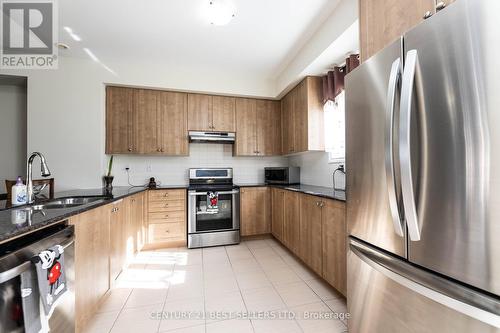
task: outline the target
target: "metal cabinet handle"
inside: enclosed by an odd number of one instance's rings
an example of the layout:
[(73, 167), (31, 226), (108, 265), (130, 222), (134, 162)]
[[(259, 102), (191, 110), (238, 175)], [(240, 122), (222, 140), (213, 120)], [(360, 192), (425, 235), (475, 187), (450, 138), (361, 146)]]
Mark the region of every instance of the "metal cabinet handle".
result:
[(388, 85), (388, 91), (386, 103), (386, 117), (385, 140), (385, 150), (386, 154), (385, 159), (385, 167), (387, 182), (387, 187), (389, 203), (394, 229), (397, 235), (404, 237), (403, 226), (400, 216), (396, 193), (396, 185), (395, 180), (393, 139), (394, 121), (394, 114), (396, 98), (396, 90), (401, 78), (401, 61), (399, 57), (393, 62)]
[(436, 10), (439, 11), (445, 8), (446, 7), (446, 3), (443, 1), (442, 1), (436, 4)]
[(129, 146), (128, 151), (131, 152), (132, 150), (131, 146), (130, 148)]
[(161, 149), (159, 148), (157, 148), (157, 152), (161, 152)]
[(411, 150), (410, 134), (411, 126), (411, 116), (413, 93), (415, 86), (415, 80), (418, 64), (418, 55), (417, 50), (410, 50), (407, 54), (406, 62), (402, 80), (401, 106), (400, 117), (400, 127), (399, 134), (400, 138), (399, 153), (401, 172), (401, 183), (405, 217), (411, 241), (419, 241), (421, 236), (421, 231), (419, 226), (414, 194), (414, 189), (412, 179)]
[(169, 193), (167, 191), (164, 195), (164, 197), (168, 197)]
[(431, 17), (433, 15), (431, 11), (427, 11), (427, 13), (426, 11), (423, 17), (423, 19), (427, 19)]

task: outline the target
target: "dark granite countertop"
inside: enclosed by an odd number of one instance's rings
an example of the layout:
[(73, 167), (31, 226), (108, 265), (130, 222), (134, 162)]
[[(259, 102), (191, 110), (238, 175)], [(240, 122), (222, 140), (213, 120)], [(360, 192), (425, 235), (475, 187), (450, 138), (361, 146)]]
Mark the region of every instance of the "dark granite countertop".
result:
[(267, 186), (285, 189), (313, 195), (331, 199), (342, 201), (346, 201), (345, 191), (339, 190), (334, 191), (333, 188), (327, 187), (318, 186), (302, 184), (292, 185), (271, 185), (263, 183), (253, 183), (249, 184), (236, 184), (240, 187), (258, 187)]
[(73, 190), (56, 193), (55, 198), (97, 196), (102, 196), (102, 199), (83, 205), (74, 207), (54, 209), (34, 210), (29, 206), (21, 206), (14, 208), (7, 208), (5, 201), (1, 202), (1, 206), (4, 210), (0, 211), (0, 243), (4, 242), (43, 227), (66, 220), (72, 216), (118, 200), (133, 194), (147, 190), (143, 187), (114, 187), (111, 192), (104, 189), (95, 189)]

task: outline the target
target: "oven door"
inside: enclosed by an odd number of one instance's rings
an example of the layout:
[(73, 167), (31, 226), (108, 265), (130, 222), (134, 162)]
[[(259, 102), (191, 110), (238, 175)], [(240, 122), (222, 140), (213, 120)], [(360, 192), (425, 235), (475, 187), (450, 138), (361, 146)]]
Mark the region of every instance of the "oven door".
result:
[(201, 191), (191, 190), (188, 192), (189, 200), (188, 233), (201, 233), (232, 230), (239, 230), (239, 189), (234, 189), (227, 191), (218, 191), (218, 212), (210, 212), (207, 208), (207, 203), (208, 191)]

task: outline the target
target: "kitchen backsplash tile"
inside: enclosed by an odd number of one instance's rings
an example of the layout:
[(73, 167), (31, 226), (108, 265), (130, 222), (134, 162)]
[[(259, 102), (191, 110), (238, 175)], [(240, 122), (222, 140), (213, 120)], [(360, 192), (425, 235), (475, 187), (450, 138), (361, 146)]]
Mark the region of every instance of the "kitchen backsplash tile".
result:
[(243, 184), (260, 182), (264, 182), (264, 167), (269, 166), (288, 166), (288, 159), (284, 157), (234, 157), (232, 153), (232, 145), (210, 144), (190, 144), (190, 155), (185, 157), (171, 156), (151, 156), (129, 155), (116, 155), (114, 160), (113, 173), (115, 177), (114, 184), (118, 186), (124, 186), (128, 184), (127, 178), (126, 167), (130, 167), (130, 182), (134, 185), (141, 185), (146, 183), (150, 177), (154, 177), (163, 184), (188, 184), (188, 178), (187, 170), (190, 168), (205, 167), (232, 167), (234, 170), (234, 182)]

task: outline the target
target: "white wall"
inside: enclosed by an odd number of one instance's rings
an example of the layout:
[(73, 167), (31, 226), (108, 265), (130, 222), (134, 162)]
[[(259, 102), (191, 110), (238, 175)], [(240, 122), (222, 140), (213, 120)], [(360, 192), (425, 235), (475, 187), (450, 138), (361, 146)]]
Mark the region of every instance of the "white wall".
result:
[(0, 118), (1, 116), (0, 126), (0, 193), (6, 193), (5, 184), (5, 179), (14, 180), (20, 175), (25, 177), (26, 149), (26, 86), (23, 84), (13, 84), (6, 82), (0, 82)]
[[(106, 64), (116, 75), (109, 71), (101, 64), (88, 59), (67, 58), (61, 57), (58, 70), (43, 70), (21, 71), (5, 70), (0, 72), (6, 74), (28, 76), (28, 152), (39, 151), (45, 155), (49, 166), (56, 181), (56, 191), (77, 188), (94, 188), (102, 185), (101, 177), (104, 173), (107, 161), (104, 154), (105, 138), (105, 83), (109, 83), (171, 89), (269, 97), (274, 96), (274, 85), (257, 78), (232, 76), (222, 73), (214, 73), (209, 70), (189, 70), (182, 68), (168, 68), (140, 62), (132, 64), (118, 63)], [(146, 157), (137, 157), (141, 159), (158, 161), (158, 158)], [(34, 169), (36, 178), (39, 168), (35, 165)], [(165, 161), (173, 160), (166, 157)]]
[(130, 168), (130, 182), (134, 185), (140, 185), (146, 183), (152, 175), (163, 184), (183, 185), (188, 183), (188, 175), (187, 171), (189, 168), (204, 167), (232, 167), (234, 170), (234, 182), (238, 184), (261, 183), (264, 181), (264, 167), (269, 166), (285, 166), (289, 164), (285, 157), (232, 157), (232, 145), (212, 144), (190, 144), (190, 156), (186, 157), (167, 157), (153, 156), (149, 157), (120, 155), (115, 156), (113, 171), (116, 185), (127, 185), (127, 175), (125, 171), (126, 166)]
[[(333, 172), (341, 163), (328, 163), (328, 153), (324, 152), (308, 152), (289, 157), (289, 162), (290, 166), (297, 166), (301, 168), (301, 183), (312, 185), (329, 187), (333, 187)], [(337, 171), (336, 180), (338, 180), (336, 187), (345, 188), (345, 178)]]

